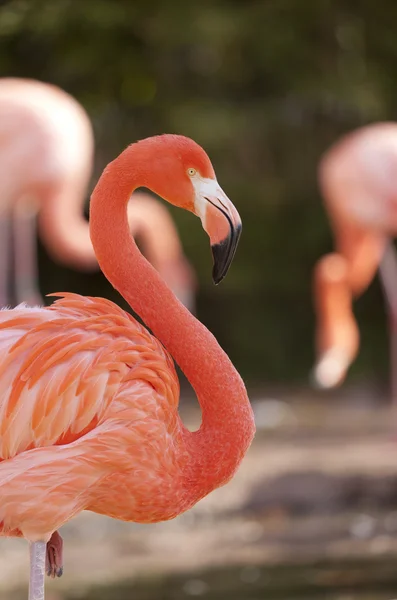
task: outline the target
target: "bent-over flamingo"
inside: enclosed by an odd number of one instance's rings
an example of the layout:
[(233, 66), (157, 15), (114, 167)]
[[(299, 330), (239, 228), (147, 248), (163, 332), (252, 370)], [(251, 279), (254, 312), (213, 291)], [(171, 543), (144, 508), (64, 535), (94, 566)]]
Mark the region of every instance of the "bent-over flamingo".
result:
[[(90, 238), (88, 224), (83, 214), (84, 201), (92, 168), (94, 144), (91, 122), (83, 107), (71, 96), (59, 88), (39, 81), (13, 78), (1, 78), (0, 83), (0, 306), (19, 304), (23, 302), (33, 305), (42, 303), (38, 287), (36, 244), (36, 218), (41, 239), (52, 258), (59, 263), (81, 270), (93, 270), (97, 268), (97, 262)], [(166, 208), (148, 194), (139, 191), (138, 202), (133, 202), (129, 209), (129, 222), (134, 233), (141, 238), (143, 250), (178, 297), (190, 307), (194, 307), (195, 280), (193, 271), (182, 250), (176, 229)]]
[(81, 105), (68, 94), (54, 86), (34, 80), (11, 78), (1, 78), (0, 84), (0, 254), (2, 261), (0, 268), (0, 306), (8, 302), (7, 285), (3, 275), (9, 267), (10, 251), (10, 232), (13, 228), (14, 255), (16, 276), (15, 293), (17, 303), (22, 300), (32, 304), (42, 302), (37, 287), (37, 268), (35, 218), (39, 210), (38, 226), (41, 238), (52, 257), (58, 262), (82, 269), (94, 269), (97, 263), (90, 239), (88, 225), (83, 214), (83, 204), (92, 168), (94, 144), (92, 128), (88, 117)]
[[(131, 316), (109, 300), (66, 294), (47, 308), (21, 306), (0, 312), (0, 346), (3, 358), (0, 368), (0, 526), (2, 535), (21, 535), (31, 543), (30, 600), (43, 599), (46, 544), (56, 530), (84, 509), (122, 520), (149, 523), (171, 519), (192, 507), (200, 499), (231, 479), (251, 443), (255, 429), (252, 411), (243, 381), (212, 334), (179, 301), (147, 260), (139, 252), (128, 227), (127, 204), (134, 188), (144, 186), (171, 203), (197, 214), (210, 238), (214, 260), (213, 279), (216, 284), (225, 276), (235, 252), (241, 229), (240, 216), (219, 185), (207, 153), (191, 139), (175, 135), (161, 135), (132, 144), (105, 169), (92, 195), (90, 210), (90, 235), (102, 272), (153, 332), (153, 336)], [(196, 392), (202, 411), (202, 423), (198, 431), (189, 432), (178, 415), (179, 385), (171, 356), (175, 359)]]
[[(397, 162), (397, 124), (385, 122), (363, 127), (347, 135), (337, 142), (322, 158), (319, 169), (319, 183), (334, 234), (336, 251), (319, 259), (314, 272), (314, 288), (317, 323), (316, 339), (318, 358), (314, 371), (314, 380), (322, 387), (332, 387), (342, 383), (350, 365), (357, 355), (359, 344), (359, 333), (352, 309), (352, 300), (362, 294), (373, 278), (378, 266), (390, 313), (392, 354), (392, 372), (396, 369), (397, 349), (397, 271), (395, 254), (391, 239), (397, 232), (397, 197), (396, 184)], [(392, 397), (397, 400), (397, 381), (392, 376)]]

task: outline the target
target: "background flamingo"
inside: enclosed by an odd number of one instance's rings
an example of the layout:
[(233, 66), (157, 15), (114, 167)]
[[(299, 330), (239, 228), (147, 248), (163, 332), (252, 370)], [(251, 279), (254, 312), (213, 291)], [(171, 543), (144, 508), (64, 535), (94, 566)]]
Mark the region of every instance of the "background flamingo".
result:
[[(90, 238), (88, 224), (83, 214), (85, 196), (92, 168), (94, 143), (90, 120), (81, 105), (69, 95), (55, 86), (31, 80), (0, 78), (0, 306), (19, 304), (24, 301), (32, 305), (43, 303), (38, 288), (36, 245), (36, 222), (37, 216), (40, 235), (49, 253), (57, 262), (82, 270), (97, 269), (97, 262)], [(139, 198), (129, 207), (129, 222), (134, 235), (139, 236), (143, 251), (178, 297), (193, 311), (196, 282), (193, 271), (183, 252), (176, 228), (167, 209), (145, 192), (137, 192)]]
[[(65, 294), (49, 308), (19, 308), (0, 312), (0, 344), (4, 358), (0, 371), (1, 401), (0, 523), (2, 535), (22, 535), (31, 542), (30, 600), (44, 597), (44, 566), (47, 541), (60, 526), (85, 509), (127, 521), (150, 523), (174, 518), (233, 476), (254, 436), (253, 415), (243, 381), (210, 332), (176, 298), (153, 267), (140, 254), (128, 229), (127, 206), (132, 190), (143, 184), (168, 201), (197, 214), (210, 237), (214, 259), (213, 280), (218, 284), (226, 274), (234, 255), (242, 227), (238, 213), (218, 184), (210, 160), (201, 147), (183, 136), (163, 135), (133, 144), (106, 168), (92, 195), (90, 228), (93, 245), (102, 271), (154, 333), (154, 337), (127, 313), (108, 300)], [(182, 369), (195, 390), (202, 409), (202, 426), (193, 434), (184, 427), (178, 414), (179, 387), (171, 354)]]
[[(359, 348), (359, 333), (352, 309), (352, 301), (367, 289), (379, 265), (381, 278), (390, 311), (392, 358), (392, 374), (395, 369), (397, 356), (397, 266), (394, 248), (391, 239), (397, 232), (397, 199), (396, 184), (397, 162), (397, 123), (380, 123), (359, 129), (338, 141), (324, 156), (320, 164), (319, 173), (320, 186), (334, 233), (336, 251), (321, 258), (315, 267), (314, 284), (317, 325), (316, 337), (318, 360), (314, 370), (315, 381), (322, 387), (331, 387), (341, 383)], [(392, 397), (397, 400), (397, 380), (392, 381)]]

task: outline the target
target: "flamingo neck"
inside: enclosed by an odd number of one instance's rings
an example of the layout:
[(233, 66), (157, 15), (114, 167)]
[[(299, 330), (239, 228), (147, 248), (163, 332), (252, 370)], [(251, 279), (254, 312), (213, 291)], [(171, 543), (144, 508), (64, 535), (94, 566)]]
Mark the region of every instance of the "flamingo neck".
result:
[(184, 467), (193, 494), (203, 496), (232, 477), (251, 442), (254, 434), (254, 424), (252, 411), (244, 384), (235, 368), (212, 334), (179, 302), (155, 270), (140, 253), (129, 231), (127, 212), (127, 204), (133, 191), (138, 187), (146, 187), (153, 190), (150, 179), (150, 173), (146, 172), (140, 152), (140, 144), (133, 144), (105, 169), (92, 195), (90, 210), (90, 232), (97, 259), (104, 274), (167, 349), (183, 371), (196, 392), (202, 411), (202, 425), (198, 431), (192, 433), (183, 428), (182, 434), (187, 454), (187, 460)]
[(353, 295), (349, 285), (349, 271), (346, 259), (341, 255), (334, 253), (324, 256), (319, 260), (315, 270), (314, 284), (315, 288), (315, 300), (319, 319), (326, 321), (332, 318), (337, 320), (342, 319), (351, 312), (352, 308)]
[(358, 329), (352, 309), (353, 296), (349, 282), (349, 270), (347, 260), (341, 255), (334, 253), (325, 256), (319, 261), (315, 269), (314, 290), (317, 319), (317, 348), (321, 359), (330, 352), (339, 354), (345, 371), (354, 359), (358, 351), (359, 339)]
[(47, 190), (39, 214), (39, 220), (38, 224), (41, 238), (49, 253), (57, 262), (79, 270), (86, 270), (91, 271), (98, 268), (97, 261), (90, 237), (88, 222), (85, 218), (83, 212), (85, 181), (83, 186), (78, 180)]

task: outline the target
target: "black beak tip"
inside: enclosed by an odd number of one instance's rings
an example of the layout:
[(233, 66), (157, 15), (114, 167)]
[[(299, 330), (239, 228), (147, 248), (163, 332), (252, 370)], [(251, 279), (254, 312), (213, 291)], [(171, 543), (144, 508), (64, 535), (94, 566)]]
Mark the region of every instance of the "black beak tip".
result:
[(234, 228), (230, 221), (230, 233), (224, 240), (211, 246), (214, 264), (213, 265), (212, 278), (215, 285), (218, 285), (223, 280), (227, 273), (233, 259), (241, 233), (241, 223)]
[(211, 248), (214, 262), (213, 267), (212, 274), (212, 278), (215, 285), (218, 285), (226, 275), (230, 263), (229, 260), (229, 246), (230, 248), (229, 238), (225, 238), (222, 242), (212, 245)]
[(221, 274), (216, 271), (219, 271), (215, 268), (215, 264), (213, 269), (212, 276), (213, 282), (216, 286), (217, 285), (224, 279), (225, 275), (226, 274)]

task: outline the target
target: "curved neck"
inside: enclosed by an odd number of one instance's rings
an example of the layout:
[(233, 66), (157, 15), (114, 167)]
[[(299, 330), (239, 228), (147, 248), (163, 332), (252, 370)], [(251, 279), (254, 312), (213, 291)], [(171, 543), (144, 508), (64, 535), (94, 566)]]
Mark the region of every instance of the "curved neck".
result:
[(373, 230), (358, 225), (350, 220), (335, 207), (329, 206), (327, 208), (330, 215), (332, 226), (334, 232), (336, 251), (345, 258), (348, 271), (348, 284), (355, 298), (359, 297), (367, 288), (373, 279), (383, 255), (387, 239), (383, 232), (375, 229)]
[(349, 284), (353, 294), (357, 298), (367, 289), (373, 279), (381, 261), (384, 251), (387, 239), (384, 235), (378, 232), (368, 231), (357, 231), (350, 234), (344, 234), (344, 238), (340, 245), (342, 251), (348, 263), (349, 269)]
[[(202, 424), (198, 432), (183, 431), (188, 457), (185, 468), (193, 489), (195, 481), (203, 495), (232, 476), (251, 442), (254, 434), (253, 415), (244, 384), (231, 362), (214, 337), (176, 298), (155, 270), (140, 253), (129, 231), (127, 215), (127, 204), (134, 189), (145, 186), (151, 190), (150, 173), (145, 172), (139, 155), (141, 143), (129, 147), (105, 169), (92, 195), (90, 209), (90, 227), (91, 237), (98, 261), (104, 274), (167, 349), (184, 372), (197, 394), (202, 410)], [(135, 164), (140, 165), (139, 172), (133, 168)]]
[(89, 225), (83, 214), (84, 192), (81, 185), (69, 183), (47, 191), (41, 205), (38, 220), (38, 226), (41, 239), (52, 258), (59, 263), (80, 270), (94, 270), (98, 268), (97, 261), (90, 237)]
[(353, 297), (349, 282), (349, 270), (346, 258), (336, 253), (332, 253), (321, 258), (316, 265), (314, 277), (314, 292), (316, 312), (318, 324), (317, 331), (317, 345), (319, 353), (323, 354), (331, 349), (338, 349), (351, 362), (358, 351), (358, 331), (352, 309)]
[(169, 212), (164, 204), (146, 192), (137, 191), (133, 193), (132, 200), (128, 204), (128, 214), (129, 228), (132, 235), (137, 240), (144, 255), (158, 272), (167, 285), (184, 305), (193, 313), (195, 312), (195, 293), (197, 284), (194, 272), (184, 254), (176, 227)]

